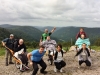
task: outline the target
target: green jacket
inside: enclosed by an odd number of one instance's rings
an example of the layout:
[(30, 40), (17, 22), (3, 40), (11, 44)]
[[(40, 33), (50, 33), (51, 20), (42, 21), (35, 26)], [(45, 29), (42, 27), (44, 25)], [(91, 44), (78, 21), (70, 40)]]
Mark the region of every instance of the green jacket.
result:
[(46, 37), (49, 36), (53, 33), (49, 32), (51, 33), (43, 33), (42, 36), (42, 41), (44, 41), (48, 38)]

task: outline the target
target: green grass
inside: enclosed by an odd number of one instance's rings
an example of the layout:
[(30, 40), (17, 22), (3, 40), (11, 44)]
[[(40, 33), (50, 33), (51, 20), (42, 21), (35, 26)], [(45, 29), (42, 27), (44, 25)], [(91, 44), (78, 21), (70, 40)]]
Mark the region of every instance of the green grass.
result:
[(0, 56), (4, 55), (5, 53), (5, 49), (4, 48), (0, 48)]
[[(3, 56), (5, 53), (5, 48), (0, 48), (0, 56)], [(27, 51), (30, 52), (34, 50), (35, 49), (29, 48), (28, 47)]]
[[(5, 48), (0, 48), (0, 56), (3, 56), (5, 53)], [(97, 51), (100, 51), (100, 46), (91, 46), (91, 48)], [(28, 48), (27, 51), (30, 52), (34, 50), (34, 48)], [(64, 50), (68, 51), (70, 47), (63, 47)]]
[(100, 46), (91, 46), (91, 49), (93, 49), (97, 51), (100, 51)]

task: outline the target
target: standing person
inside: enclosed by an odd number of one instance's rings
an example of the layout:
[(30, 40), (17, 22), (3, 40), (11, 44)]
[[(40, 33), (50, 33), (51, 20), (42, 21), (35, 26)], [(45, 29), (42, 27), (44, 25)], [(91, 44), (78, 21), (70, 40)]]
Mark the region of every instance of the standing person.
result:
[(90, 67), (91, 66), (90, 53), (88, 48), (86, 48), (86, 44), (84, 43), (83, 42), (81, 50), (77, 52), (77, 55), (76, 53), (75, 57), (78, 56), (79, 66), (78, 68), (80, 68), (82, 63), (85, 63), (87, 67), (88, 65)]
[(62, 45), (58, 44), (57, 46), (57, 50), (54, 56), (54, 63), (55, 65), (54, 72), (57, 72), (57, 70), (60, 70), (60, 72), (63, 72), (62, 69), (65, 65), (66, 67), (66, 64), (63, 60), (63, 56)]
[(43, 68), (39, 71), (44, 74), (47, 73), (45, 70), (47, 66), (45, 62), (43, 60), (43, 58), (42, 58), (45, 53), (44, 47), (45, 48), (44, 46), (40, 46), (39, 50), (33, 50), (30, 54), (29, 52), (27, 56), (31, 66), (32, 64), (33, 66), (34, 71), (33, 71), (32, 75), (36, 75), (38, 71), (38, 70), (39, 69), (38, 64)]
[[(23, 39), (19, 39), (17, 43), (17, 40), (14, 45), (14, 52), (15, 52), (14, 56), (19, 59), (21, 59), (22, 63), (26, 65), (27, 66), (26, 70), (28, 70), (29, 69), (27, 65), (28, 65), (28, 61), (27, 54), (26, 47), (24, 43), (24, 40)], [(20, 70), (21, 72), (25, 71), (23, 67), (22, 66), (21, 64), (20, 66)], [(19, 67), (18, 66), (18, 68), (19, 68)]]
[(77, 40), (80, 36), (81, 38), (82, 33), (85, 37), (86, 39), (87, 37), (86, 33), (85, 33), (83, 28), (80, 28), (80, 31), (77, 33), (76, 38)]
[(48, 33), (48, 29), (45, 29), (45, 30), (41, 37), (40, 42), (44, 41), (48, 38), (46, 37), (49, 36), (55, 31), (56, 27), (55, 27), (51, 30), (52, 31)]
[[(10, 34), (10, 38), (7, 38), (2, 41), (3, 46), (7, 46), (9, 48), (13, 50), (14, 49), (13, 44), (14, 46), (14, 35), (12, 34)], [(10, 64), (14, 64), (12, 61), (12, 55), (8, 49), (6, 49), (5, 52), (5, 56), (6, 62), (5, 60), (5, 65), (8, 66), (8, 57), (10, 54), (9, 63)]]

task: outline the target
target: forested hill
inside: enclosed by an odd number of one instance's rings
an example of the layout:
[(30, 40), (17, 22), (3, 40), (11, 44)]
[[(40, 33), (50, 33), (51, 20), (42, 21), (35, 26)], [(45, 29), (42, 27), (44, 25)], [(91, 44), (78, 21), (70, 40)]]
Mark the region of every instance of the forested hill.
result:
[[(39, 26), (41, 27), (35, 26), (19, 26), (15, 25), (17, 26), (13, 25), (9, 25), (5, 24), (6, 25), (0, 25), (0, 27), (6, 28), (9, 32), (13, 33), (18, 36), (27, 40), (31, 41), (36, 40), (34, 41), (39, 41), (40, 38), (42, 33), (43, 33), (43, 32), (46, 27), (49, 31), (52, 30), (53, 27), (49, 26), (45, 27)], [(57, 27), (57, 28), (53, 34), (52, 33), (52, 37), (55, 37), (51, 39), (54, 39), (58, 41), (66, 41), (66, 42), (71, 40), (72, 38), (74, 42), (75, 40), (76, 35), (79, 31), (80, 27)], [(100, 36), (100, 28), (87, 28), (85, 27), (84, 29), (88, 37), (90, 38), (91, 42), (93, 42), (97, 41), (98, 38), (99, 40)]]
[[(76, 35), (79, 31), (80, 27), (62, 27), (62, 28), (54, 32), (54, 34), (52, 34), (53, 36), (59, 39), (64, 41), (68, 41), (69, 40), (70, 41), (72, 37), (73, 41), (74, 39), (75, 41)], [(90, 38), (91, 42), (95, 42), (99, 37), (100, 39), (100, 28), (86, 28), (85, 26), (84, 30), (86, 33), (88, 38)]]
[[(5, 25), (0, 25), (0, 27), (4, 28), (9, 31), (9, 32), (14, 34), (15, 35), (16, 35), (20, 38), (22, 38), (28, 41), (38, 41), (38, 43), (40, 39), (43, 32), (40, 30), (32, 26), (22, 26), (14, 25), (16, 26), (12, 25), (4, 24)], [(53, 37), (52, 38), (58, 41), (58, 39)]]

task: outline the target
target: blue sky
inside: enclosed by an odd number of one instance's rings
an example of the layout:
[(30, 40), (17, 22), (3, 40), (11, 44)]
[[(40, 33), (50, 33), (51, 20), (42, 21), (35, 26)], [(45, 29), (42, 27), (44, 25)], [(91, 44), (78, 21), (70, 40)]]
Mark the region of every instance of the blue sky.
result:
[(20, 25), (24, 25), (41, 26), (74, 26), (91, 27), (100, 27), (100, 0), (0, 0), (0, 24), (7, 24)]

